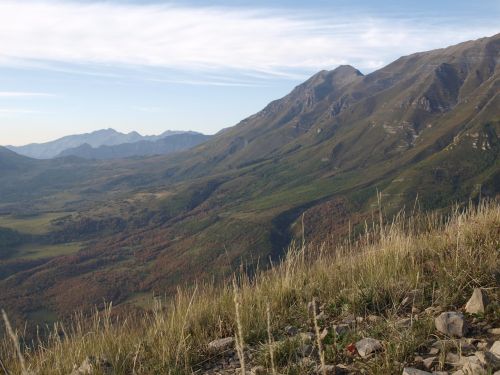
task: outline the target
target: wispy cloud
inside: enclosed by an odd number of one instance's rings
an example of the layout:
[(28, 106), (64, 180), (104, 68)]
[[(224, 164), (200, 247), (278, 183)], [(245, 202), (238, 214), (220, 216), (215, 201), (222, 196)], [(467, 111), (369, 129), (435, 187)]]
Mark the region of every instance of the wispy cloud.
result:
[(8, 116), (17, 115), (36, 114), (46, 114), (47, 112), (22, 108), (0, 108), (0, 116)]
[[(349, 63), (368, 70), (377, 68), (396, 56), (423, 49), (428, 49), (494, 33), (496, 27), (485, 25), (458, 29), (443, 22), (428, 22), (423, 28), (417, 19), (384, 19), (359, 15), (354, 19), (322, 15), (302, 14), (265, 9), (247, 9), (162, 5), (140, 5), (106, 2), (68, 2), (43, 0), (35, 1), (1, 0), (0, 5), (0, 64), (17, 64), (21, 61), (49, 61), (66, 63), (141, 66), (196, 70), (226, 69), (259, 72), (268, 75), (290, 75), (301, 69), (314, 70)], [(204, 82), (191, 82), (198, 85)]]
[(39, 92), (29, 92), (9, 91), (0, 91), (0, 98), (8, 99), (11, 98), (22, 98), (43, 97), (50, 97), (55, 96), (54, 94)]

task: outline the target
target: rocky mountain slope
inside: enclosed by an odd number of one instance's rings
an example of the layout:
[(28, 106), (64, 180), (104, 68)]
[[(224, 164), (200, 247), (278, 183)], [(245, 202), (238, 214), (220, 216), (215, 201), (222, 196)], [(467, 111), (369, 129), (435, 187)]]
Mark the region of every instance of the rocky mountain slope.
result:
[(204, 278), (222, 280), (242, 264), (264, 267), (269, 259), (278, 260), (291, 240), (304, 238), (311, 242), (332, 241), (363, 230), (378, 214), (380, 200), (389, 219), (401, 209), (434, 209), (498, 194), (500, 187), (500, 34), (442, 49), (405, 56), (383, 68), (365, 76), (349, 65), (319, 73), (261, 111), (194, 148), (171, 155), (138, 160), (89, 162), (70, 159), (53, 161), (7, 179), (0, 176), (0, 208), (9, 216), (3, 221), (11, 226), (28, 201), (30, 209), (41, 215), (59, 213), (39, 239), (45, 246), (80, 245), (82, 250), (56, 256), (39, 256), (35, 261), (22, 256), (14, 257), (0, 263), (0, 269), (6, 277), (0, 280), (0, 303), (25, 316), (44, 311), (46, 316), (66, 314), (76, 308), (85, 308), (105, 299), (120, 303), (138, 303), (141, 297), (153, 291), (170, 294), (181, 284)]

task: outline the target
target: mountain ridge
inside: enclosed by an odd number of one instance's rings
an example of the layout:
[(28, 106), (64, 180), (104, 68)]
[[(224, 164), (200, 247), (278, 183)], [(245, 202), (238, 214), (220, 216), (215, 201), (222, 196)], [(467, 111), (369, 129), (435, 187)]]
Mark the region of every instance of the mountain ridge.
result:
[(52, 141), (41, 143), (36, 143), (20, 146), (4, 146), (7, 148), (22, 155), (38, 159), (50, 159), (56, 157), (67, 149), (78, 147), (87, 142), (91, 147), (109, 146), (113, 146), (141, 141), (155, 141), (172, 135), (181, 134), (188, 134), (192, 132), (188, 131), (176, 131), (168, 130), (158, 135), (149, 135), (143, 136), (136, 131), (125, 133), (119, 132), (111, 128), (97, 130), (89, 133), (87, 133), (65, 136)]

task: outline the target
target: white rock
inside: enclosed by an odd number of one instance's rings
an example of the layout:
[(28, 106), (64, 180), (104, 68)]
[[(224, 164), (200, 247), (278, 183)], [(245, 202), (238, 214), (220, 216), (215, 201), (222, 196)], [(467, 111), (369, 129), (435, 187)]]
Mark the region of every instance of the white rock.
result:
[(228, 349), (233, 348), (235, 341), (234, 337), (225, 337), (227, 338), (223, 338), (214, 340), (208, 344), (208, 348), (211, 350), (216, 351), (223, 351)]
[(477, 288), (473, 291), (472, 295), (467, 303), (465, 307), (465, 311), (468, 313), (473, 314), (484, 313), (485, 311), (486, 306), (488, 305), (488, 301), (487, 297), (483, 294), (482, 290), (478, 288)]
[(491, 348), (490, 348), (489, 352), (493, 354), (498, 357), (500, 357), (500, 341), (495, 341)]
[(439, 316), (435, 318), (435, 325), (437, 330), (444, 334), (448, 336), (460, 337), (464, 336), (466, 329), (466, 323), (463, 314), (456, 312), (442, 312)]
[(403, 371), (402, 375), (432, 375), (431, 373), (417, 369), (413, 368), (404, 368)]
[(357, 344), (355, 344), (357, 350), (361, 357), (365, 358), (366, 357), (372, 353), (374, 353), (381, 350), (382, 348), (381, 342), (377, 340), (372, 338), (365, 338), (355, 343)]

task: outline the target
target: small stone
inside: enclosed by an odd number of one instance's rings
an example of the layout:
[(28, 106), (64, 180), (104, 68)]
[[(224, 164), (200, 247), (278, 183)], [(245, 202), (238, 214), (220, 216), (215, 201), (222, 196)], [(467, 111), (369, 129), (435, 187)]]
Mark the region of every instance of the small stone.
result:
[(262, 366), (256, 366), (251, 369), (251, 374), (254, 375), (266, 375), (267, 373), (266, 369)]
[(379, 316), (375, 315), (369, 315), (367, 318), (368, 321), (372, 323), (375, 323), (380, 321), (383, 319)]
[(486, 341), (482, 341), (478, 342), (476, 346), (477, 346), (477, 349), (482, 350), (486, 350), (488, 346), (488, 342)]
[(326, 319), (326, 316), (324, 312), (321, 312), (316, 316), (316, 320), (321, 321)]
[(234, 337), (225, 337), (227, 338), (223, 338), (214, 340), (208, 344), (208, 348), (213, 351), (225, 351), (223, 350), (231, 349), (234, 345), (235, 341)]
[(485, 309), (488, 304), (488, 300), (487, 296), (483, 294), (482, 290), (478, 288), (475, 288), (470, 298), (465, 307), (465, 311), (470, 314), (474, 314), (483, 313), (485, 312)]
[(396, 326), (403, 328), (409, 328), (411, 326), (411, 322), (412, 322), (411, 318), (403, 318), (396, 321)]
[(437, 330), (442, 333), (448, 336), (463, 337), (465, 333), (466, 329), (466, 323), (463, 314), (456, 312), (442, 312), (435, 320), (435, 325)]
[(420, 309), (416, 307), (412, 307), (412, 311), (411, 309), (412, 314), (418, 314), (422, 311)]
[(290, 336), (294, 336), (298, 334), (298, 329), (296, 327), (292, 326), (286, 326), (284, 330), (287, 335)]
[(465, 375), (486, 375), (487, 373), (484, 368), (480, 365), (472, 362), (468, 362), (463, 366), (462, 371)]
[(365, 338), (355, 343), (355, 345), (358, 352), (362, 358), (365, 358), (369, 355), (378, 351), (382, 350), (382, 346), (380, 342), (380, 341), (377, 340), (372, 338)]
[(436, 348), (434, 347), (430, 349), (428, 353), (430, 355), (436, 355), (440, 352), (439, 348)]
[(436, 362), (437, 358), (438, 357), (432, 356), (434, 357), (429, 357), (424, 359), (423, 362), (424, 367), (427, 369), (431, 369), (433, 364)]
[(336, 334), (341, 336), (347, 334), (350, 330), (350, 326), (347, 324), (340, 324), (338, 325), (334, 325), (333, 328)]
[(422, 363), (424, 360), (425, 359), (421, 356), (415, 356), (414, 361), (416, 363)]
[(360, 324), (363, 323), (364, 319), (364, 318), (359, 316), (357, 317), (356, 318), (356, 323)]
[(500, 328), (492, 328), (488, 330), (488, 334), (489, 333), (493, 335), (500, 335)]
[(490, 348), (489, 352), (493, 354), (498, 357), (500, 357), (500, 341), (495, 341), (491, 348)]
[(451, 352), (448, 352), (446, 355), (446, 360), (445, 358), (446, 363), (450, 364), (451, 365), (456, 366), (460, 364), (461, 360), (460, 361), (460, 356)]
[(413, 368), (404, 368), (403, 371), (402, 375), (432, 375), (431, 373), (417, 369)]

